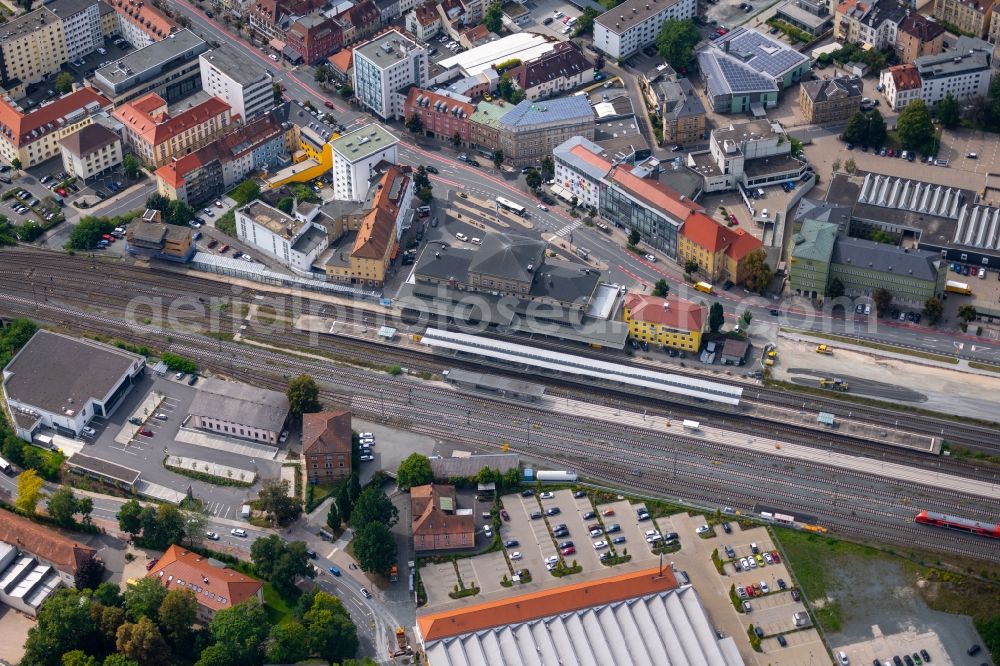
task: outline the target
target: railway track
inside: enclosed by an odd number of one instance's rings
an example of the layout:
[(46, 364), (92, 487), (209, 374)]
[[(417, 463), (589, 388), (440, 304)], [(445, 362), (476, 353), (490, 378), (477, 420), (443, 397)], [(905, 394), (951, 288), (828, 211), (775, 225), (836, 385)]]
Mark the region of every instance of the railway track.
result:
[[(582, 473), (647, 494), (669, 498), (687, 498), (713, 508), (724, 496), (728, 505), (748, 509), (756, 502), (782, 503), (822, 516), (830, 528), (845, 534), (904, 546), (932, 541), (936, 549), (998, 562), (1000, 545), (964, 538), (932, 536), (911, 524), (915, 499), (941, 510), (964, 516), (974, 505), (980, 513), (1000, 514), (1000, 500), (981, 502), (941, 488), (921, 489), (919, 499), (904, 495), (898, 484), (852, 472), (836, 471), (817, 463), (764, 463), (748, 453), (718, 444), (690, 442), (658, 433), (641, 432), (638, 436), (625, 426), (596, 419), (578, 418), (571, 421), (559, 415), (483, 398), (466, 396), (444, 388), (419, 387), (415, 397), (412, 385), (400, 379), (333, 365), (323, 360), (305, 359), (180, 333), (167, 343), (171, 351), (195, 358), (205, 367), (226, 374), (254, 374), (254, 382), (281, 390), (290, 375), (307, 372), (321, 381), (348, 387), (346, 391), (324, 391), (324, 398), (375, 418), (396, 420), (411, 429), (486, 447), (497, 447), (503, 440), (529, 457), (543, 457), (572, 466)], [(122, 333), (120, 320), (82, 312), (79, 324), (91, 333), (116, 335), (136, 344), (148, 344), (157, 332), (141, 326)], [(820, 489), (833, 475), (841, 475), (828, 502)], [(57, 307), (41, 304), (38, 309), (50, 315)], [(434, 399), (431, 405), (414, 403), (426, 395)], [(474, 405), (473, 414), (466, 407), (464, 425), (461, 405)], [(35, 305), (21, 300), (22, 307), (31, 311)], [(671, 473), (664, 470), (673, 455)], [(631, 474), (638, 467), (640, 477)]]

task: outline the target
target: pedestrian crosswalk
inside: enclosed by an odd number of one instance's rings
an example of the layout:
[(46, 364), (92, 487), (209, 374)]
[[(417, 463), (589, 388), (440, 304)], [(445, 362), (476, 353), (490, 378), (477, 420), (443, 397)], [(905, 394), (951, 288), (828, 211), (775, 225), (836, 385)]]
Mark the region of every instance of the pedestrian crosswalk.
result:
[(583, 222), (582, 220), (578, 220), (566, 225), (555, 233), (556, 237), (564, 238), (571, 234), (575, 230), (581, 226), (582, 226)]

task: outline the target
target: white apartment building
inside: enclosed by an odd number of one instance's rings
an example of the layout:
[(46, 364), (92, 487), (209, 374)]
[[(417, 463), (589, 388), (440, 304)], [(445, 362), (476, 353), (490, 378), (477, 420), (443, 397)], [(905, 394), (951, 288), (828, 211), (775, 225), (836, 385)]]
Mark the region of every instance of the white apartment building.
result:
[(354, 77), (354, 94), (357, 101), (383, 119), (402, 118), (405, 96), (396, 93), (410, 85), (426, 87), (428, 76), (428, 62), (427, 49), (396, 30), (390, 30), (372, 40), (353, 49)]
[(992, 79), (992, 60), (993, 46), (984, 41), (963, 36), (957, 40), (954, 50), (934, 55), (920, 56), (914, 63), (921, 81), (921, 97), (929, 107), (946, 98), (949, 94), (959, 101), (986, 95)]
[(594, 23), (594, 47), (614, 59), (627, 57), (648, 45), (654, 43), (664, 21), (671, 19), (683, 20), (697, 16), (697, 0), (627, 0), (625, 2), (599, 16)]
[(915, 65), (908, 63), (890, 67), (882, 71), (880, 75), (880, 83), (882, 87), (882, 93), (890, 109), (894, 111), (899, 111), (914, 100), (922, 98), (921, 78)]
[(369, 181), (374, 172), (374, 167), (383, 161), (394, 164), (398, 163), (398, 139), (379, 124), (366, 126), (346, 134), (330, 142), (333, 157), (332, 174), (335, 199), (349, 201), (362, 201), (367, 196)]
[(228, 44), (222, 44), (219, 48), (202, 54), (199, 59), (202, 85), (203, 90), (229, 104), (234, 115), (239, 115), (244, 123), (263, 114), (273, 106), (272, 78), (269, 71), (246, 56), (239, 50)]
[(235, 216), (238, 238), (242, 241), (254, 247), (301, 275), (310, 275), (312, 265), (320, 254), (330, 244), (326, 227), (298, 217), (292, 217), (260, 200), (256, 200), (237, 210)]
[(98, 121), (85, 126), (60, 141), (63, 168), (70, 174), (86, 182), (90, 179), (122, 163), (123, 159), (122, 142), (119, 136)]
[(553, 152), (554, 172), (554, 185), (565, 190), (569, 199), (576, 195), (579, 206), (599, 208), (601, 187), (612, 166), (603, 148), (582, 136), (575, 136), (556, 147)]
[(67, 56), (70, 61), (90, 53), (103, 44), (99, 5), (97, 0), (57, 0), (45, 5), (62, 20)]

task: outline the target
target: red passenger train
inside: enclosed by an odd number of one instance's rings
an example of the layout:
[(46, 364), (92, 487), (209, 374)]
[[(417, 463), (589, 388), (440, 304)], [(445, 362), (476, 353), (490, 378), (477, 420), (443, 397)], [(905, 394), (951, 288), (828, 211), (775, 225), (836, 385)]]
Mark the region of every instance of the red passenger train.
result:
[(930, 511), (923, 510), (914, 518), (917, 523), (965, 531), (977, 535), (1000, 539), (1000, 525), (951, 516)]

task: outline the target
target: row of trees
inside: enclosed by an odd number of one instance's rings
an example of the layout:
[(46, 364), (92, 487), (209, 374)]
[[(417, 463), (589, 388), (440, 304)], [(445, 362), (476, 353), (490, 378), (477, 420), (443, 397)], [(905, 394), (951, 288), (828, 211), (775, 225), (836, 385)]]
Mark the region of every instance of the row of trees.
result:
[(340, 599), (315, 589), (300, 596), (291, 616), (272, 626), (264, 609), (256, 599), (218, 611), (206, 628), (197, 628), (198, 599), (188, 588), (165, 589), (157, 578), (143, 578), (128, 586), (123, 593), (114, 583), (103, 583), (94, 590), (60, 589), (44, 603), (25, 643), (24, 666), (140, 666), (166, 666), (192, 663), (196, 666), (238, 666), (271, 663), (293, 663), (313, 657), (346, 666), (350, 664), (374, 664), (370, 660), (354, 661), (359, 644), (356, 628)]

